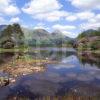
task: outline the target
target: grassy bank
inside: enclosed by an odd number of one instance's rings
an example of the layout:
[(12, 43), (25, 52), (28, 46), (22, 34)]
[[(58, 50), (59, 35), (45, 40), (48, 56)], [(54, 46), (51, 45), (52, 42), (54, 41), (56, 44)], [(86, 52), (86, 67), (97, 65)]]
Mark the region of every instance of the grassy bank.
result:
[(8, 49), (0, 48), (0, 53), (7, 52), (28, 52), (29, 48), (24, 47), (26, 48), (22, 47), (20, 48), (16, 48)]

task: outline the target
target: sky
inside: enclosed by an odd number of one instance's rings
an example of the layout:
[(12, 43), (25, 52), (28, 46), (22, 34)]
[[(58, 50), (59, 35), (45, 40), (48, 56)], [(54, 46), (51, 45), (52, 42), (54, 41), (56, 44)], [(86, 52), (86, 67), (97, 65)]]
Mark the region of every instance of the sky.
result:
[(92, 29), (98, 29), (99, 26), (100, 28), (100, 0), (0, 0), (0, 25), (6, 24), (10, 24), (17, 23), (21, 24), (21, 26), (29, 28), (34, 29), (42, 28), (48, 30), (46, 31), (52, 32), (56, 30), (58, 30), (60, 31), (67, 36), (72, 37), (74, 37), (73, 38), (78, 36), (78, 34), (85, 30)]

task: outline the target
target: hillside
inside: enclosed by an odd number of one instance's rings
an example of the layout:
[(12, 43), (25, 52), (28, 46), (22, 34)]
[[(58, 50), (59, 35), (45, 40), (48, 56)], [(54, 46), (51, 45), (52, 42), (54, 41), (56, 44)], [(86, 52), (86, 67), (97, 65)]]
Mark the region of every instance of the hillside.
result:
[(78, 50), (89, 50), (87, 51), (92, 50), (100, 50), (100, 30), (99, 29), (97, 30), (90, 29), (90, 30), (85, 31), (80, 34), (77, 39), (76, 48), (77, 46)]
[(88, 37), (99, 36), (100, 36), (100, 30), (99, 29), (97, 30), (90, 29), (88, 30), (83, 32), (78, 36), (78, 40), (79, 39), (87, 37), (86, 38)]

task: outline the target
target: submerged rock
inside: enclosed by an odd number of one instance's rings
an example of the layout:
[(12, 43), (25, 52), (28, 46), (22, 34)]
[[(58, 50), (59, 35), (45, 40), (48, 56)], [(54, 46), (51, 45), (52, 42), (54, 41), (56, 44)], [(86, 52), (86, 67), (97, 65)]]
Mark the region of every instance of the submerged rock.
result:
[(0, 77), (0, 87), (5, 86), (9, 84), (9, 78), (7, 77)]

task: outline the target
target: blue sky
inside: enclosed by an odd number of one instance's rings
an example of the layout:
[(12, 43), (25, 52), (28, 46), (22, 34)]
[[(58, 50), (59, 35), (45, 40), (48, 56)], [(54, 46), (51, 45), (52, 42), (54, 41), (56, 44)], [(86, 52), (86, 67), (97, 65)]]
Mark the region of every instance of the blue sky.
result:
[(100, 0), (0, 0), (0, 24), (6, 24), (19, 23), (24, 27), (26, 27), (34, 29), (43, 28), (49, 31), (50, 32), (54, 32), (52, 31), (58, 30), (62, 32), (64, 34), (71, 37), (76, 37), (81, 31), (89, 29), (98, 29), (96, 28), (100, 27)]

